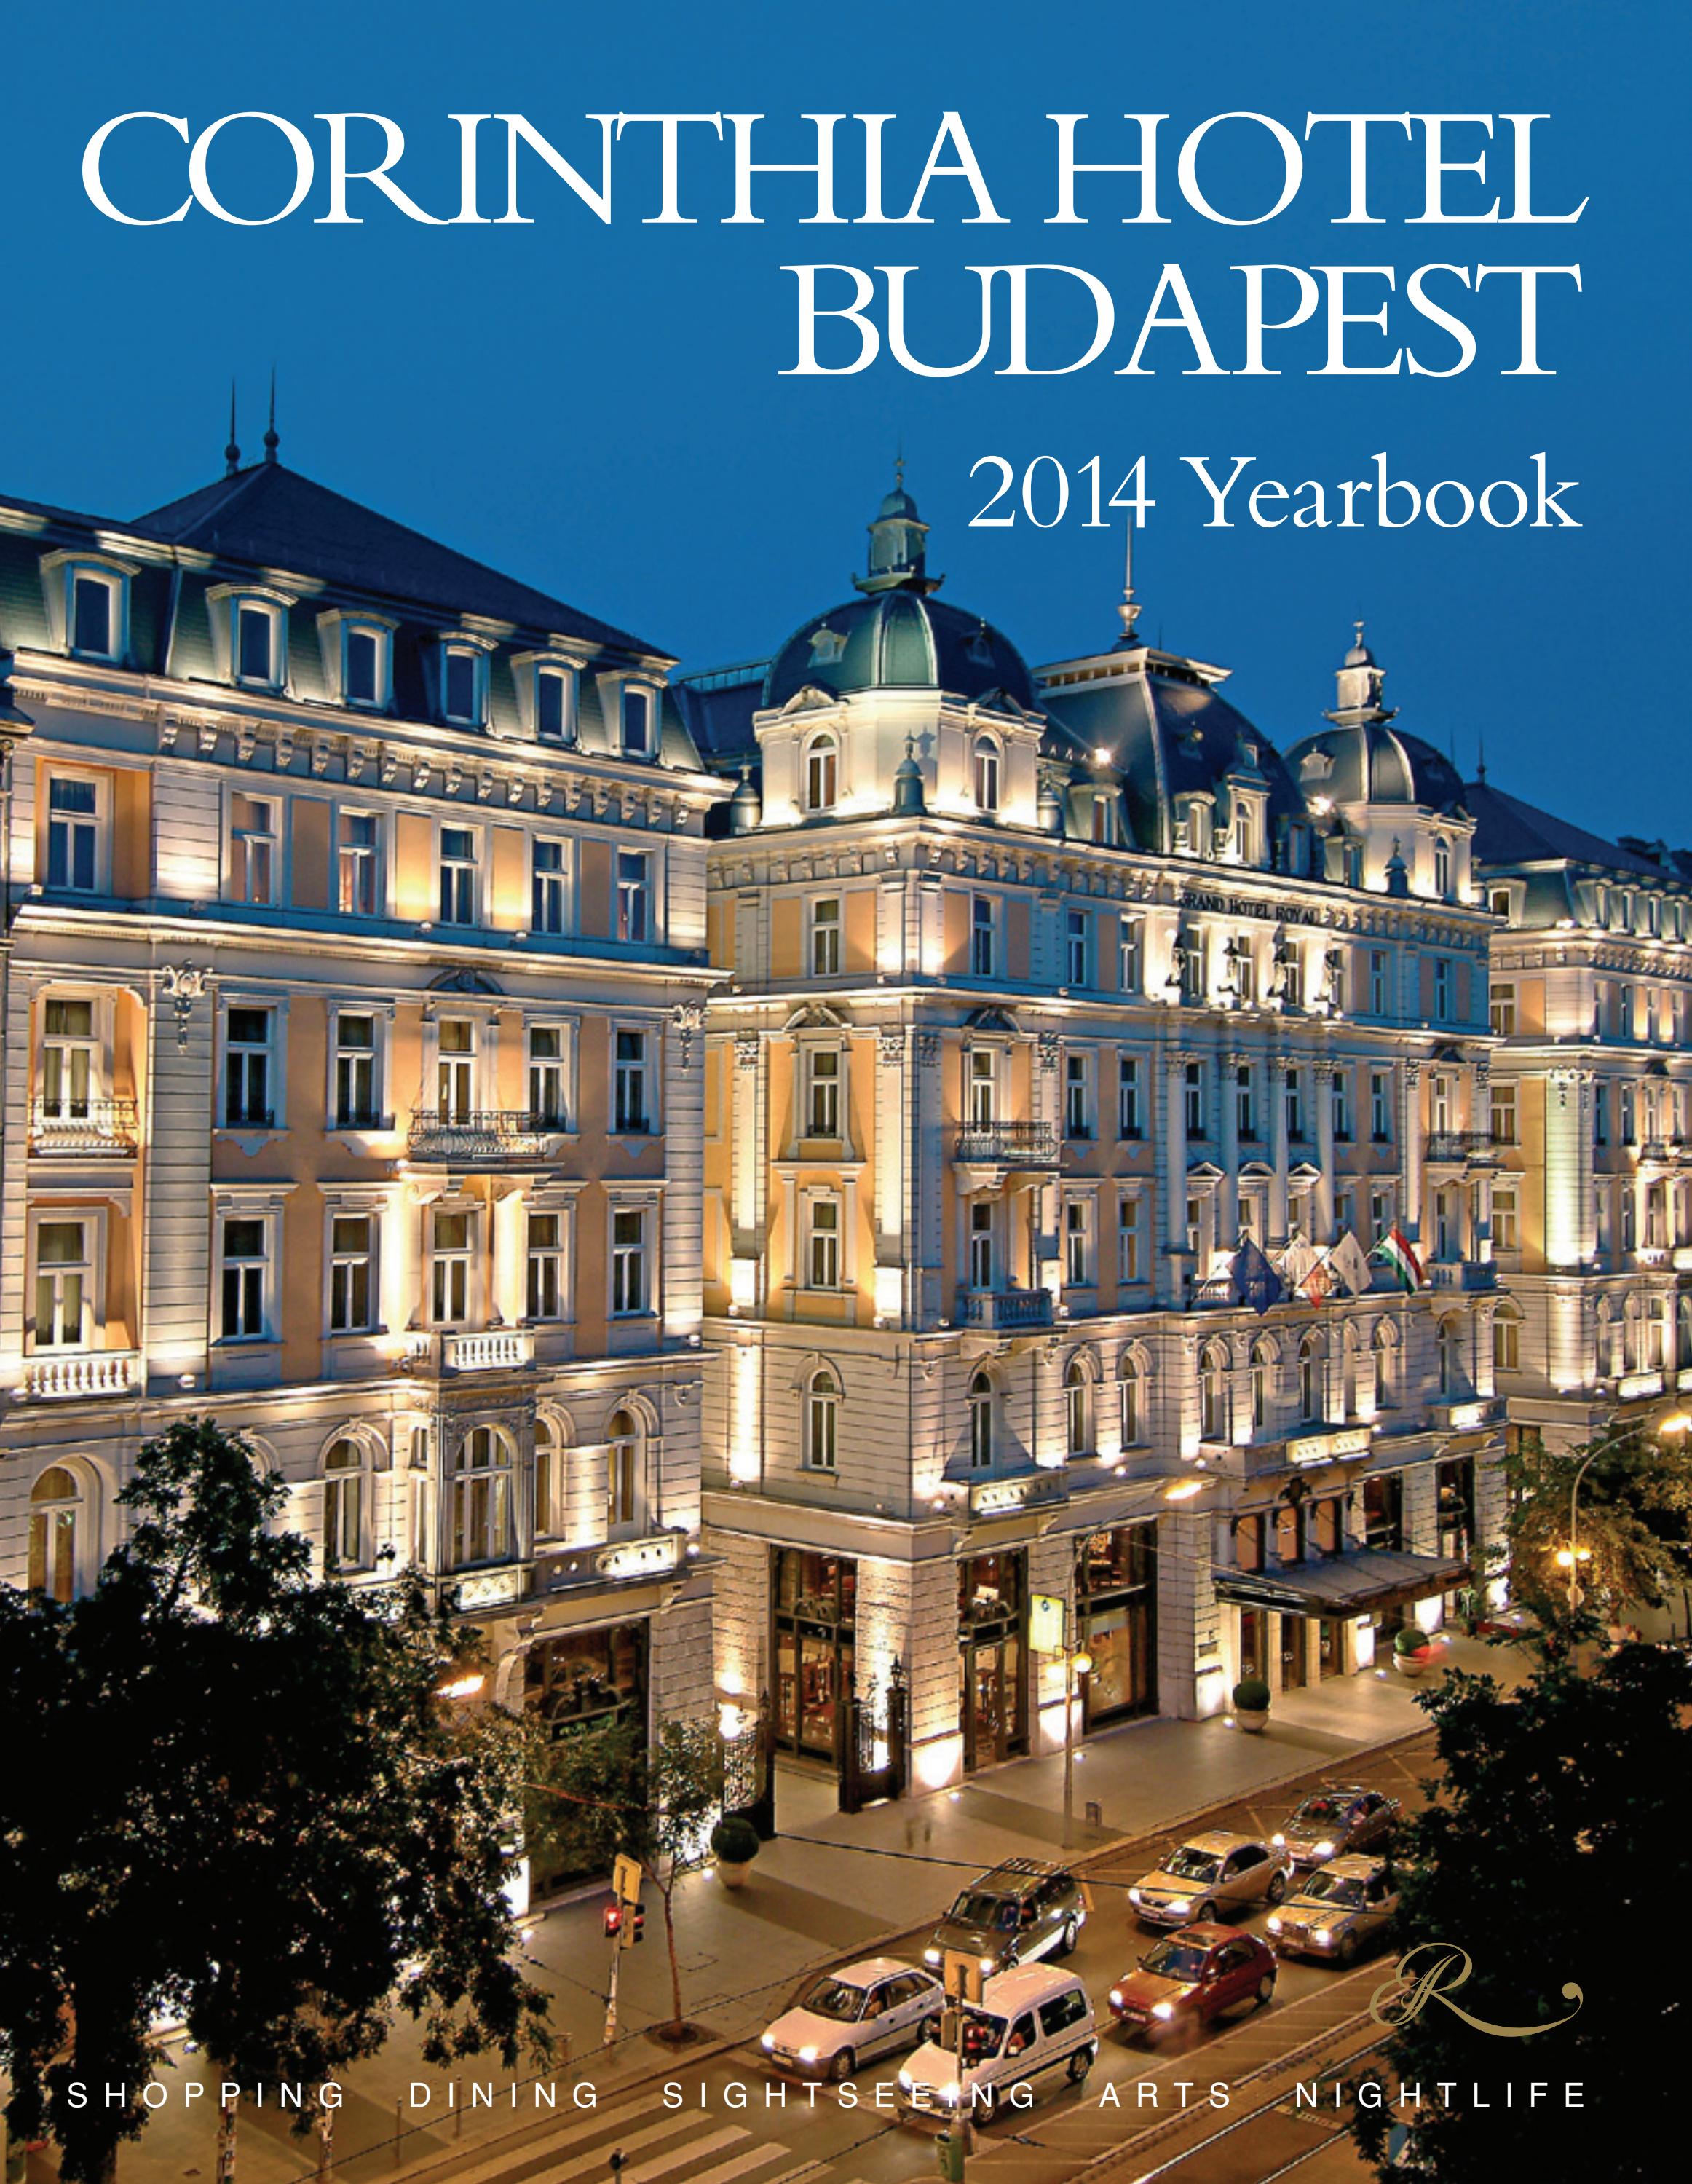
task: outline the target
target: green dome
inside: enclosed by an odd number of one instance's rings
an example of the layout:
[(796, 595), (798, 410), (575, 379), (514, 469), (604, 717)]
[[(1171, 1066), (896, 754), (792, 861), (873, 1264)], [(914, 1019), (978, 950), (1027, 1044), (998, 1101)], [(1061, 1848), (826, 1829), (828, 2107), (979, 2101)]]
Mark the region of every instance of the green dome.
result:
[(838, 695), (888, 688), (932, 688), (969, 700), (1001, 689), (1024, 709), (1033, 710), (1035, 702), (1029, 670), (1012, 642), (982, 618), (916, 591), (892, 589), (845, 602), (806, 621), (780, 649), (765, 675), (764, 706), (780, 707), (808, 684)]

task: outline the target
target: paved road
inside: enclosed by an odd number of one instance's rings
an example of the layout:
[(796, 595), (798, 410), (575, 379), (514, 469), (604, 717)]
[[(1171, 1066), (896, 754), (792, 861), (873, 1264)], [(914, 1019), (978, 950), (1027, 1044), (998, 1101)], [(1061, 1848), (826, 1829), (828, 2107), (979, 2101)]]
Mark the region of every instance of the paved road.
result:
[[(1046, 2094), (1032, 2110), (1012, 2111), (978, 2137), (971, 2172), (986, 2184), (1057, 2184), (1094, 2164), (1100, 2176), (1139, 2177), (1184, 2154), (1169, 2184), (1248, 2184), (1273, 2173), (1298, 2150), (1320, 2151), (1333, 2141), (1332, 2126), (1279, 2104), (1299, 2073), (1313, 2077), (1366, 2037), (1355, 2028), (1382, 1970), (1368, 1961), (1350, 1974), (1287, 1961), (1272, 2003), (1168, 2053), (1105, 2031), (1099, 2062), (1083, 2086)], [(846, 2088), (808, 2086), (774, 2078), (751, 2043), (664, 2065), (640, 2085), (601, 2081), (596, 2105), (516, 2128), (504, 2137), (398, 2170), (392, 2157), (376, 2148), (341, 2164), (349, 2184), (611, 2184), (613, 2153), (623, 2155), (619, 2184), (902, 2184), (935, 2174), (932, 2126), (899, 2122), (891, 2104), (899, 2058), (863, 2072)], [(1083, 1975), (1105, 2028), (1109, 2026), (1106, 1992), (1153, 1938), (1131, 1915), (1124, 1892), (1176, 1839), (1160, 1834), (1086, 1861), (1095, 1908), (1070, 1964)], [(1434, 1770), (1431, 1730), (1370, 1755), (1356, 1776), (1419, 1808), (1420, 1779)], [(1333, 1773), (1326, 1768), (1275, 1794), (1272, 1804), (1242, 1800), (1218, 1807), (1182, 1830), (1183, 1836), (1216, 1826), (1270, 1834), (1305, 1790)], [(893, 1951), (919, 1960), (923, 1931)], [(1238, 1924), (1261, 1933), (1265, 1909)], [(744, 1986), (758, 1986), (758, 1964), (748, 1962)], [(595, 2065), (585, 2059), (578, 2076), (593, 2081)]]

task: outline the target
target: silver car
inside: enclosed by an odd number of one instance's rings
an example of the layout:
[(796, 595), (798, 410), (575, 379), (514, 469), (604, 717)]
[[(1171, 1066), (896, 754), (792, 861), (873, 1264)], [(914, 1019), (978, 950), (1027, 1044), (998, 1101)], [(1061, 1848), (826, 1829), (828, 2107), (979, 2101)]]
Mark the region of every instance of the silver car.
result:
[(917, 2045), (924, 2036), (924, 2025), (943, 2008), (943, 1984), (929, 1973), (889, 1958), (877, 1958), (815, 1976), (802, 1987), (790, 2007), (760, 2036), (763, 2052), (776, 2067), (799, 2074), (843, 2081), (852, 2076), (865, 2061)]
[(1171, 1928), (1214, 1921), (1233, 1909), (1245, 1908), (1263, 1900), (1277, 1905), (1287, 1891), (1288, 1860), (1287, 1851), (1258, 1838), (1216, 1830), (1194, 1836), (1165, 1857), (1159, 1868), (1127, 1890), (1128, 1899), (1143, 1921)]
[(1400, 1904), (1397, 1882), (1385, 1861), (1365, 1857), (1339, 1858), (1299, 1881), (1297, 1892), (1266, 1922), (1270, 1941), (1279, 1954), (1306, 1956), (1348, 1966), (1392, 1925)]
[(1385, 1846), (1401, 1813), (1398, 1801), (1382, 1793), (1355, 1786), (1329, 1785), (1305, 1798), (1272, 1839), (1276, 1846), (1286, 1848), (1294, 1865), (1317, 1865), (1333, 1858)]

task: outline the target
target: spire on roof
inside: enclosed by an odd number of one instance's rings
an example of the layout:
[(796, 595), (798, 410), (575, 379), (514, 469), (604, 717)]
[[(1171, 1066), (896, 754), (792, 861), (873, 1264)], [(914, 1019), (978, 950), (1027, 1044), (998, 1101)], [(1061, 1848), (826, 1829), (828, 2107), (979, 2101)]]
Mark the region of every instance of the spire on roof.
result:
[(926, 537), (928, 526), (921, 520), (916, 502), (904, 486), (902, 443), (896, 460), (895, 488), (882, 499), (876, 519), (871, 523), (868, 575), (853, 579), (855, 588), (868, 594), (898, 589), (926, 595), (938, 589), (942, 580), (926, 576)]
[(240, 466), (240, 450), (236, 439), (237, 425), (236, 419), (237, 396), (235, 382), (232, 377), (231, 388), (229, 437), (225, 451), (225, 475), (231, 476), (237, 473)]
[(1122, 624), (1122, 632), (1116, 643), (1123, 649), (1144, 646), (1145, 640), (1136, 633), (1135, 624), (1142, 609), (1135, 600), (1133, 572), (1134, 526), (1133, 515), (1130, 512), (1126, 526), (1125, 571), (1122, 599), (1116, 610)]
[(279, 437), (276, 426), (276, 371), (273, 364), (270, 377), (269, 421), (263, 443), (265, 450), (264, 460), (269, 465), (276, 464)]
[(1372, 723), (1383, 724), (1394, 717), (1394, 710), (1383, 703), (1384, 673), (1363, 641), (1363, 621), (1354, 622), (1355, 640), (1337, 674), (1337, 704), (1324, 716), (1339, 726), (1357, 726)]

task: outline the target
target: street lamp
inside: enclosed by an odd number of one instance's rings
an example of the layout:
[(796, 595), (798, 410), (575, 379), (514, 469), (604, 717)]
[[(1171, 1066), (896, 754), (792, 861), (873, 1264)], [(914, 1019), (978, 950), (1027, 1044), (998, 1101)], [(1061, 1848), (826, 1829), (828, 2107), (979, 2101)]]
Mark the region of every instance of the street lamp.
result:
[(1070, 1652), (1066, 1648), (1065, 1660), (1065, 1731), (1063, 1797), (1063, 1844), (1067, 1848), (1072, 1842), (1073, 1828), (1074, 1707), (1079, 1687), (1079, 1679), (1090, 1674), (1094, 1665), (1092, 1657), (1083, 1649)]
[(1683, 1412), (1668, 1413), (1648, 1429), (1645, 1420), (1635, 1421), (1619, 1435), (1595, 1445), (1578, 1467), (1571, 1485), (1568, 1546), (1556, 1556), (1556, 1565), (1568, 1570), (1568, 1609), (1572, 1618), (1580, 1603), (1579, 1564), (1591, 1559), (1590, 1551), (1580, 1548), (1578, 1542), (1578, 1495), (1586, 1470), (1599, 1455), (1612, 1451), (1646, 1429), (1677, 1440), (1692, 1429), (1692, 1417)]

